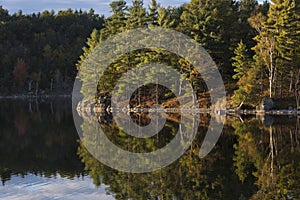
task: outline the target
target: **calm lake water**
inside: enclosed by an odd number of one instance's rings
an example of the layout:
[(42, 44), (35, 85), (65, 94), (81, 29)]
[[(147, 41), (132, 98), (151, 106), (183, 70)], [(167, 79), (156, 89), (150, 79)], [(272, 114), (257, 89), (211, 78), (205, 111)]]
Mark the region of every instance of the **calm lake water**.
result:
[[(1, 100), (0, 109), (0, 175), (2, 183), (0, 187), (0, 199), (130, 199), (231, 199), (300, 199), (300, 145), (299, 120), (295, 117), (267, 117), (263, 120), (248, 116), (236, 117), (227, 117), (225, 126), (218, 142), (211, 153), (203, 159), (199, 159), (199, 149), (205, 136), (210, 117), (206, 115), (200, 115), (198, 132), (190, 149), (179, 159), (168, 167), (151, 173), (133, 174), (116, 171), (98, 162), (86, 149), (79, 140), (73, 121), (70, 99), (55, 99), (42, 102), (13, 100), (13, 101)], [(101, 126), (110, 140), (133, 151), (148, 151), (160, 148), (169, 142), (180, 127), (177, 114), (173, 114), (167, 119), (166, 124), (157, 137), (147, 140), (135, 140), (126, 136), (118, 129), (111, 116), (102, 117)], [(147, 118), (138, 121), (147, 124)]]

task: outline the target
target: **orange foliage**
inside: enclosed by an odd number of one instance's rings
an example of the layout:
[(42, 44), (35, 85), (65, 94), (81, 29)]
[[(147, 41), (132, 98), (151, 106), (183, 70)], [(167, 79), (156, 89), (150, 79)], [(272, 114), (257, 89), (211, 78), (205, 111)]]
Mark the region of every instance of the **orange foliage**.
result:
[(20, 87), (23, 87), (26, 79), (28, 75), (27, 72), (27, 67), (25, 61), (22, 59), (18, 58), (13, 71), (13, 75), (16, 82)]

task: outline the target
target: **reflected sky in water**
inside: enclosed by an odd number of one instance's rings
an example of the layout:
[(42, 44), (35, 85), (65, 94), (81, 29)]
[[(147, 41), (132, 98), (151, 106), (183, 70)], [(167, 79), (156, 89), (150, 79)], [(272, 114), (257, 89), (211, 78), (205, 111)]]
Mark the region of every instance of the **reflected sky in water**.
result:
[(115, 198), (105, 192), (108, 186), (103, 185), (99, 187), (95, 187), (95, 186), (90, 178), (86, 177), (72, 178), (74, 179), (62, 178), (59, 174), (55, 177), (48, 178), (34, 175), (35, 174), (28, 174), (23, 178), (16, 176), (12, 176), (10, 180), (5, 183), (5, 186), (0, 186), (0, 199), (12, 199), (16, 200), (21, 199), (60, 199), (92, 199), (111, 200)]

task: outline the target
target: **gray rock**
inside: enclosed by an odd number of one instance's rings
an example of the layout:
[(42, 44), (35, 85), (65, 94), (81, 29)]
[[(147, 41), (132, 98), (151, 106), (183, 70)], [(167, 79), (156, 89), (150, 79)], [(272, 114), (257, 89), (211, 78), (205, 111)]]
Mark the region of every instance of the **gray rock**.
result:
[(261, 110), (268, 111), (272, 109), (274, 105), (274, 103), (272, 99), (270, 98), (264, 98), (261, 103), (260, 108), (261, 106)]

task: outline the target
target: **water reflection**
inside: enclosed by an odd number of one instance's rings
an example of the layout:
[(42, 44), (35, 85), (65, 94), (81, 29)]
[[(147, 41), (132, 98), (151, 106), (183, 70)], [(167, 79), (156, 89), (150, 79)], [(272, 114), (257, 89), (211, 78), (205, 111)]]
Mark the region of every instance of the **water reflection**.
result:
[(261, 121), (254, 119), (247, 120), (243, 123), (239, 122), (234, 123), (233, 125), (238, 142), (234, 145), (235, 153), (234, 160), (235, 162), (236, 172), (242, 182), (253, 179), (255, 184), (258, 188), (252, 196), (253, 199), (298, 199), (300, 196), (300, 174), (299, 170), (300, 164), (299, 125), (299, 118), (274, 117), (270, 120), (274, 123), (268, 123), (268, 126), (263, 126)]
[(113, 196), (107, 194), (106, 190), (108, 189), (108, 186), (103, 186), (96, 189), (93, 185), (92, 180), (83, 177), (77, 178), (65, 178), (58, 175), (54, 177), (37, 176), (33, 174), (29, 174), (24, 177), (12, 176), (11, 180), (7, 181), (5, 186), (0, 188), (0, 199), (55, 199), (72, 200), (76, 199), (101, 200), (114, 200)]
[[(85, 164), (86, 169), (90, 170), (90, 176), (94, 179), (94, 184), (98, 185), (105, 184), (110, 185), (110, 192), (114, 194), (116, 199), (237, 199), (243, 196), (250, 197), (254, 192), (253, 183), (241, 183), (234, 171), (233, 164), (233, 146), (235, 137), (231, 127), (226, 127), (216, 148), (206, 157), (200, 160), (199, 155), (199, 150), (206, 133), (210, 117), (206, 115), (199, 116), (200, 122), (196, 137), (190, 148), (181, 158), (171, 165), (165, 168), (151, 173), (135, 174), (127, 173), (114, 170), (100, 163), (90, 154), (82, 143), (80, 145), (79, 154)], [(117, 143), (122, 147), (126, 147), (128, 151), (133, 151), (138, 147), (143, 148), (143, 146), (151, 150), (156, 148), (155, 142), (151, 142), (151, 138), (144, 144), (136, 140), (129, 142), (112, 118), (106, 116), (101, 118), (101, 127), (112, 142)], [(168, 116), (166, 126), (166, 133), (160, 132), (157, 137), (169, 138), (167, 135), (176, 133), (179, 127), (178, 117), (174, 116)], [(82, 125), (83, 135), (90, 130), (88, 126)], [(192, 120), (195, 117), (190, 116)], [(159, 141), (165, 142), (160, 139)]]
[[(72, 199), (88, 197), (88, 194), (93, 194), (91, 198), (105, 199), (109, 197), (116, 199), (248, 199), (300, 199), (300, 148), (299, 119), (284, 117), (259, 118), (251, 117), (232, 118), (227, 116), (226, 125), (218, 142), (211, 153), (203, 159), (199, 159), (199, 151), (205, 136), (210, 119), (209, 115), (199, 115), (199, 126), (196, 137), (191, 146), (180, 159), (168, 167), (151, 173), (135, 174), (116, 171), (102, 164), (93, 157), (79, 141), (73, 122), (70, 100), (52, 100), (43, 102), (13, 101), (1, 101), (0, 108), (0, 120), (1, 124), (0, 135), (0, 177), (4, 186), (0, 187), (2, 198), (8, 198), (15, 193), (25, 195), (26, 191), (19, 188), (31, 188), (31, 192), (45, 184), (54, 190), (47, 191), (47, 197), (54, 198), (62, 198), (72, 192)], [(107, 115), (100, 118), (101, 124), (109, 140), (126, 149), (138, 152), (143, 151), (151, 151), (168, 143), (179, 129), (180, 115), (173, 114), (168, 117), (166, 125), (158, 135), (148, 140), (135, 139), (125, 135), (119, 129), (111, 116)], [(43, 192), (34, 192), (36, 198), (43, 198)], [(137, 118), (136, 122), (147, 123), (139, 116), (131, 116)], [(57, 191), (64, 191), (59, 196), (57, 196)], [(67, 190), (70, 186), (73, 190)]]
[[(220, 139), (213, 151), (203, 159), (199, 159), (199, 150), (206, 132), (210, 116), (200, 115), (201, 125), (198, 129), (198, 134), (191, 147), (180, 159), (171, 165), (163, 169), (151, 173), (137, 174), (132, 174), (114, 170), (98, 162), (87, 150), (81, 142), (79, 152), (80, 157), (84, 160), (85, 166), (90, 172), (90, 177), (92, 177), (95, 185), (105, 184), (110, 185), (110, 192), (114, 194), (116, 199), (296, 199), (300, 197), (300, 180), (298, 168), (300, 167), (300, 158), (299, 133), (298, 128), (299, 122), (296, 118), (280, 117), (268, 117), (268, 122), (266, 122), (266, 118), (258, 119), (252, 117), (231, 119), (233, 118), (228, 117), (227, 122)], [(116, 125), (111, 118), (102, 117), (101, 126), (112, 142), (120, 143), (123, 138), (125, 146), (129, 149), (135, 147), (121, 136), (124, 134)], [(178, 129), (178, 122), (176, 120), (167, 120), (167, 126), (172, 128), (168, 131), (172, 133)], [(154, 142), (141, 145), (152, 149), (156, 148)]]
[(83, 175), (83, 166), (77, 156), (76, 152), (78, 144), (77, 142), (78, 136), (73, 125), (70, 100), (50, 100), (45, 102), (27, 101), (1, 101), (0, 110), (0, 120), (1, 124), (0, 135), (0, 177), (3, 184), (10, 179), (11, 175), (15, 174), (23, 176), (29, 173), (37, 174), (49, 177), (58, 173), (63, 177), (67, 177), (71, 178)]

